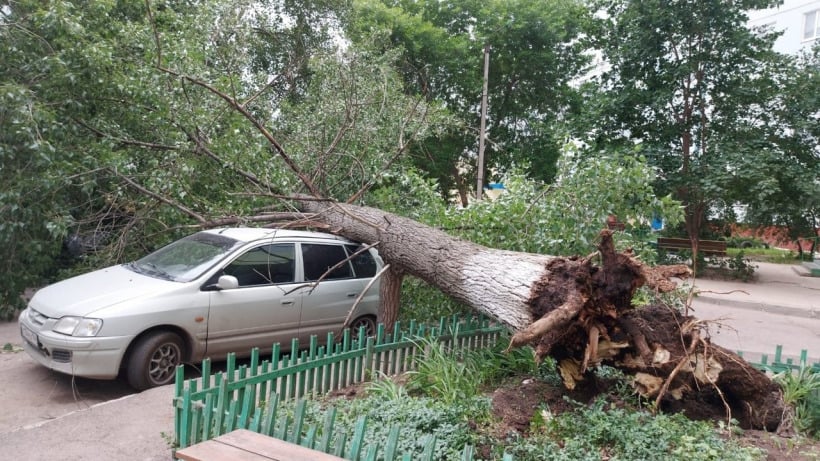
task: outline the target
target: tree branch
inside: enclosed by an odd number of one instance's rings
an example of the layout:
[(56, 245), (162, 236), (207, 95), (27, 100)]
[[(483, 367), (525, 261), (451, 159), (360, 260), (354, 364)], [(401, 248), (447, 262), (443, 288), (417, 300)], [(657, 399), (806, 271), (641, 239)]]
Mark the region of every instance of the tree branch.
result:
[(116, 169), (110, 168), (108, 169), (116, 176), (120, 178), (128, 185), (141, 193), (161, 202), (173, 207), (196, 220), (201, 225), (205, 225), (208, 221), (203, 216), (184, 206), (164, 196), (154, 192), (137, 183), (130, 178), (117, 172)]
[(318, 197), (323, 196), (307, 175), (305, 175), (276, 139), (263, 125), (260, 121), (249, 112), (243, 104), (241, 104), (235, 99), (202, 80), (189, 76), (180, 74), (168, 68), (160, 67), (158, 69), (201, 87), (222, 99), (238, 112), (244, 116), (268, 141), (274, 150), (285, 162), (288, 166), (297, 176), (313, 196)]

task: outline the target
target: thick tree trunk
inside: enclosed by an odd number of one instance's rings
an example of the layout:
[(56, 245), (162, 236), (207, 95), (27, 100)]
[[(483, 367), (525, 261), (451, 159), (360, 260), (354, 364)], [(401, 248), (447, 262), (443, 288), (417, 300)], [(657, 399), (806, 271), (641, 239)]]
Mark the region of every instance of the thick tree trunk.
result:
[[(599, 252), (587, 258), (563, 258), (490, 249), (455, 238), (423, 224), (375, 209), (331, 202), (301, 201), (298, 206), (340, 234), (362, 242), (374, 243), (392, 270), (415, 275), (475, 309), (509, 326), (514, 333), (510, 346), (533, 345), (539, 357), (551, 356), (557, 360), (566, 386), (571, 388), (588, 377), (590, 368), (599, 363), (611, 364), (631, 375), (639, 392), (656, 400), (658, 408), (683, 409), (690, 403), (705, 405), (738, 419), (743, 427), (777, 429), (784, 412), (782, 394), (777, 385), (734, 353), (711, 344), (703, 323), (667, 307), (636, 309), (630, 304), (636, 289), (645, 285), (664, 292), (675, 288), (669, 277), (687, 275), (690, 271), (684, 266), (647, 267), (627, 252), (616, 253), (610, 230), (602, 231)], [(388, 280), (388, 292), (396, 294), (395, 280)]]
[(381, 301), (378, 314), (379, 321), (385, 325), (390, 333), (395, 323), (398, 319), (400, 304), (400, 294), (404, 273), (399, 269), (390, 265), (381, 277), (380, 290), (380, 297)]
[(533, 322), (533, 318), (528, 304), (532, 296), (531, 291), (535, 283), (545, 277), (545, 265), (555, 258), (547, 256), (495, 250), (454, 238), (443, 232), (412, 220), (371, 208), (328, 202), (306, 201), (299, 204), (305, 212), (317, 213), (316, 220), (327, 223), (331, 229), (347, 237), (361, 242), (378, 243), (377, 248), (386, 262), (439, 288), (445, 293), (517, 330), (521, 330)]

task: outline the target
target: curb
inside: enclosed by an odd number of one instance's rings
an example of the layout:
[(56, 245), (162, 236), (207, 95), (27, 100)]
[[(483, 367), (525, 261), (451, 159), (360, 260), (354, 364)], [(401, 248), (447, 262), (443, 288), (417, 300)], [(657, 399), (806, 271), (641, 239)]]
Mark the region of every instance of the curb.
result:
[(696, 299), (707, 303), (763, 312), (788, 316), (815, 319), (820, 319), (820, 309), (813, 307), (806, 308), (781, 305), (775, 305), (757, 302), (742, 301), (705, 295), (697, 295)]

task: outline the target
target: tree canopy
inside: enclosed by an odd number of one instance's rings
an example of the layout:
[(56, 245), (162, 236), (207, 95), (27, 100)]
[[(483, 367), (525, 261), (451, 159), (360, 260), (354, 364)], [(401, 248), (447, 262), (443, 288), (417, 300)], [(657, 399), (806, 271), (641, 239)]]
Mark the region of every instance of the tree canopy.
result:
[(572, 80), (581, 74), (588, 60), (580, 39), (590, 11), (577, 0), (556, 0), (546, 3), (532, 0), (450, 1), (389, 1), (367, 0), (355, 2), (355, 18), (347, 30), (355, 42), (359, 37), (382, 36), (384, 48), (401, 50), (399, 69), (404, 79), (406, 91), (439, 101), (458, 119), (459, 125), (418, 145), (413, 152), (417, 166), (440, 181), (444, 192), (457, 187), (463, 195), (472, 186), (478, 147), (483, 67), (485, 45), (490, 46), (486, 165), (506, 168), (515, 163), (527, 165), (528, 171), (536, 180), (551, 181), (556, 174), (555, 164), (567, 135), (564, 124), (569, 116), (579, 110), (579, 101)]
[[(804, 105), (787, 105), (781, 95), (781, 84), (800, 73), (787, 63), (787, 58), (772, 51), (772, 43), (777, 34), (767, 30), (750, 30), (747, 26), (746, 10), (773, 6), (768, 1), (636, 2), (615, 0), (598, 2), (601, 12), (595, 42), (611, 67), (601, 78), (604, 86), (599, 105), (598, 140), (608, 145), (616, 140), (641, 143), (651, 164), (662, 172), (656, 188), (662, 194), (671, 193), (686, 206), (686, 231), (694, 242), (706, 229), (706, 219), (714, 215), (721, 204), (730, 209), (735, 202), (757, 205), (770, 201), (762, 196), (782, 194), (797, 199), (788, 189), (777, 186), (777, 175), (794, 175), (794, 161), (817, 156), (796, 145), (786, 146), (783, 134), (802, 130), (794, 123), (811, 113), (798, 109)], [(784, 168), (770, 168), (773, 161), (782, 164)], [(751, 178), (756, 187), (748, 188)], [(802, 114), (795, 117), (791, 110)], [(799, 136), (785, 136), (794, 140)]]
[[(548, 252), (585, 251), (606, 213), (638, 218), (637, 209), (675, 210), (669, 194), (687, 204), (687, 223), (696, 231), (717, 202), (747, 204), (749, 216), (759, 222), (778, 222), (802, 232), (817, 223), (817, 54), (796, 62), (771, 52), (771, 34), (746, 30), (744, 11), (768, 2), (700, 2), (694, 10), (688, 2), (601, 2), (607, 14), (592, 22), (589, 6), (579, 1), (375, 1), (205, 1), (35, 2), (24, 0), (0, 5), (0, 181), (0, 255), (9, 262), (0, 283), (0, 299), (18, 305), (21, 290), (58, 277), (67, 253), (104, 248), (79, 260), (86, 267), (95, 267), (142, 253), (196, 227), (272, 221), (294, 208), (285, 198), (296, 193), (377, 205), (411, 216), (437, 216), (431, 222), (494, 246)], [(490, 44), (488, 163), (512, 191), (497, 204), (479, 204), (456, 213), (441, 199), (457, 188), (465, 198), (473, 183), (484, 46)], [(589, 61), (590, 46), (599, 48), (612, 67), (601, 82), (576, 85)], [(586, 147), (564, 157), (570, 136)], [(504, 207), (516, 219), (498, 220), (494, 207)], [(492, 223), (481, 233), (461, 219)], [(657, 177), (653, 198), (645, 181)], [(426, 192), (419, 196), (408, 193), (422, 184)], [(574, 203), (573, 214), (561, 209)]]
[[(109, 246), (87, 263), (95, 266), (143, 252), (195, 226), (237, 223), (268, 208), (276, 195), (307, 191), (301, 178), (310, 178), (316, 194), (345, 199), (366, 188), (385, 172), (398, 167), (407, 145), (450, 124), (438, 106), (403, 92), (390, 53), (375, 54), (350, 45), (341, 54), (325, 26), (345, 11), (331, 2), (273, 4), (281, 7), (263, 11), (223, 2), (131, 2), (91, 4), (15, 2), (2, 8), (0, 59), (5, 63), (0, 72), (3, 103), (0, 113), (0, 156), (2, 160), (2, 256), (12, 262), (0, 290), (5, 301), (16, 305), (24, 288), (37, 285), (44, 276), (54, 277), (64, 238), (76, 234), (81, 246)], [(311, 34), (297, 29), (310, 25)]]

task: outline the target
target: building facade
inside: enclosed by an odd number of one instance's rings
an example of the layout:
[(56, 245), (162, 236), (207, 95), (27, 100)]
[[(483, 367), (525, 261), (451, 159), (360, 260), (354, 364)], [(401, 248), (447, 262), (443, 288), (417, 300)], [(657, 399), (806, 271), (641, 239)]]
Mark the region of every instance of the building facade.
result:
[(795, 54), (803, 50), (808, 50), (820, 41), (820, 0), (784, 0), (780, 6), (764, 10), (749, 11), (749, 27), (766, 27), (776, 31), (781, 31), (782, 34), (775, 43), (774, 50), (786, 54)]

